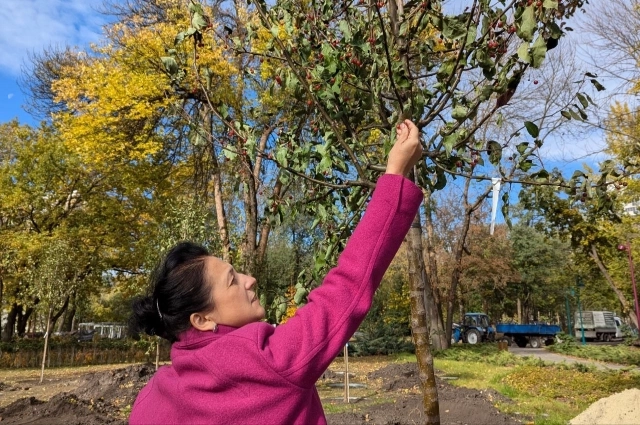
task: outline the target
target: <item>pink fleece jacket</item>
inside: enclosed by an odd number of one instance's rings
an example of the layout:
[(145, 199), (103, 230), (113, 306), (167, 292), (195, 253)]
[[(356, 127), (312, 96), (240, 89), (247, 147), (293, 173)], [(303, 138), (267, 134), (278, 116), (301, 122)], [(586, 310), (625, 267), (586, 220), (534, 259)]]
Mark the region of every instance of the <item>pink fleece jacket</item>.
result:
[(337, 266), (329, 272), (321, 285), (310, 293), (307, 304), (284, 324), (276, 327), (264, 322), (251, 323), (240, 328), (220, 326), (216, 333), (191, 329), (182, 334), (171, 350), (172, 365), (161, 367), (136, 398), (129, 420), (131, 425), (146, 424), (325, 424), (326, 420), (315, 384), (364, 319), (371, 305), (375, 291), (408, 230), (423, 197), (420, 189), (402, 176), (382, 175), (364, 215), (339, 258)]

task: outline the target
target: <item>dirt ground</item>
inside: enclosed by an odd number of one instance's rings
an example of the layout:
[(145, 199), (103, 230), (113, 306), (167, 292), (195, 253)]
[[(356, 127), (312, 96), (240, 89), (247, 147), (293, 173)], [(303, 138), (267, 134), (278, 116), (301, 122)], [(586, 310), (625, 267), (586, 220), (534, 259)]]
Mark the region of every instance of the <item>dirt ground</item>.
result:
[[(152, 365), (134, 365), (110, 370), (101, 370), (81, 375), (59, 374), (39, 384), (39, 379), (5, 379), (0, 384), (0, 424), (96, 425), (103, 424), (125, 424), (131, 405), (137, 394), (154, 373), (155, 369)], [(360, 360), (351, 362), (349, 372), (355, 387), (350, 392), (350, 404), (344, 402), (343, 369), (341, 360), (337, 360), (318, 383), (318, 389), (327, 412), (327, 420), (330, 425), (349, 424), (364, 424), (399, 425), (424, 423), (422, 408), (422, 396), (418, 388), (417, 366), (413, 363), (389, 363), (382, 359), (372, 361)], [(500, 413), (494, 406), (496, 401), (509, 402), (493, 390), (481, 391), (452, 386), (444, 379), (438, 378), (441, 424), (493, 425), (521, 423), (524, 418), (513, 418)]]

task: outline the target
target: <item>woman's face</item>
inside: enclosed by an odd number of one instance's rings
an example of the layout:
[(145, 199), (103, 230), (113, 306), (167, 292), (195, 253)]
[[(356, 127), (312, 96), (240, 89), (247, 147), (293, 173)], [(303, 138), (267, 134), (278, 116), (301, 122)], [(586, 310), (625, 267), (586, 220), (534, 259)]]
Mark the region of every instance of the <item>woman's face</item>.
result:
[(210, 256), (205, 258), (205, 272), (207, 280), (211, 287), (214, 309), (206, 315), (217, 324), (238, 327), (254, 322), (263, 320), (265, 316), (265, 310), (260, 304), (254, 289), (256, 281), (253, 277), (239, 273), (229, 264), (215, 257)]

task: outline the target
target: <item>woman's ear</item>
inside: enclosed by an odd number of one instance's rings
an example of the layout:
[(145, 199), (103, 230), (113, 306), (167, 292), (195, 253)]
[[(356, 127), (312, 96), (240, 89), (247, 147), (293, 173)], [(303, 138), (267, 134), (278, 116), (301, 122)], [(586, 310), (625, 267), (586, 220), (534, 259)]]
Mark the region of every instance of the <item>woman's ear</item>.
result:
[(190, 321), (192, 326), (197, 329), (201, 331), (213, 331), (218, 325), (212, 320), (206, 317), (201, 313), (193, 313), (190, 317)]

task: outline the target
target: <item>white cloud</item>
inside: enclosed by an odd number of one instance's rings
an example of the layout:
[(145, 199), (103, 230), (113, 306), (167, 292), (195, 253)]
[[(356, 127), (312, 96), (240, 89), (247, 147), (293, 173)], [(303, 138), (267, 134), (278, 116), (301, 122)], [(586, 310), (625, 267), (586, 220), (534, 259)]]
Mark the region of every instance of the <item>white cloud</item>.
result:
[(0, 55), (0, 72), (8, 75), (17, 76), (29, 53), (38, 53), (47, 47), (84, 46), (88, 43), (99, 39), (102, 26), (105, 22), (105, 16), (96, 11), (102, 6), (102, 0), (3, 0), (0, 10)]
[(15, 94), (11, 93), (9, 94), (8, 94), (7, 98), (10, 99), (15, 96), (13, 95)]

